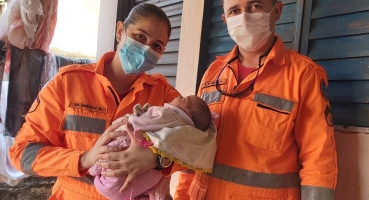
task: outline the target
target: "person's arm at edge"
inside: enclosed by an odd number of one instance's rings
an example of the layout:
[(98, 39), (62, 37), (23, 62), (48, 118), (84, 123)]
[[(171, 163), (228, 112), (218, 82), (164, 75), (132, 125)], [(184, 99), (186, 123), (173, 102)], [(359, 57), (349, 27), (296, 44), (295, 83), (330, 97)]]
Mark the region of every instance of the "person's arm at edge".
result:
[(301, 100), (296, 118), (295, 133), (296, 141), (300, 149), (299, 157), (302, 168), (300, 172), (301, 184), (301, 199), (307, 199), (311, 200), (316, 199), (333, 200), (335, 187), (337, 182), (337, 159), (335, 146), (334, 131), (332, 126), (326, 116), (332, 114), (326, 109), (330, 109), (329, 102), (325, 99), (321, 90), (322, 80), (327, 86), (328, 83), (325, 71), (321, 68), (318, 68), (307, 77), (301, 88)]
[(18, 170), (22, 171), (26, 174), (36, 176), (42, 176), (46, 177), (51, 176), (74, 176), (78, 177), (83, 176), (87, 173), (87, 170), (79, 171), (79, 164), (81, 156), (86, 152), (83, 151), (64, 148), (62, 143), (63, 133), (60, 132), (59, 128), (63, 119), (64, 105), (64, 96), (62, 88), (63, 86), (62, 77), (57, 75), (53, 80), (48, 83), (40, 92), (38, 97), (34, 102), (29, 113), (25, 116), (26, 121), (23, 125), (16, 138), (15, 143), (9, 150), (10, 156), (12, 163)]

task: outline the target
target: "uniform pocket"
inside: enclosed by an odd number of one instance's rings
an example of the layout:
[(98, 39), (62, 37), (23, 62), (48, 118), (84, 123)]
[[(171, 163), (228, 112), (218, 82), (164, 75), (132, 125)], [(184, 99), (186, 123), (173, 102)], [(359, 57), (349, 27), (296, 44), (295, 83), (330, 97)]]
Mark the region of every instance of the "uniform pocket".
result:
[(256, 93), (253, 100), (253, 104), (251, 109), (251, 113), (244, 135), (244, 141), (250, 144), (266, 150), (277, 152), (281, 152), (285, 139), (289, 127), (292, 122), (293, 114), (295, 103), (289, 100), (282, 98), (266, 94)]
[[(190, 186), (188, 191), (188, 195), (189, 195), (191, 200), (204, 200), (206, 195), (207, 189), (207, 179), (206, 175), (199, 174), (201, 175), (196, 174)], [(205, 182), (201, 182), (200, 180), (205, 180)], [(202, 176), (200, 177), (195, 177), (197, 176)]]
[[(255, 188), (253, 189), (249, 187), (245, 187), (241, 185), (229, 184), (225, 187), (225, 189), (227, 194), (225, 199), (234, 200), (281, 200), (283, 199), (273, 198), (271, 197), (275, 196), (274, 192), (264, 188)], [(262, 195), (255, 194), (259, 192), (263, 193), (262, 194)]]

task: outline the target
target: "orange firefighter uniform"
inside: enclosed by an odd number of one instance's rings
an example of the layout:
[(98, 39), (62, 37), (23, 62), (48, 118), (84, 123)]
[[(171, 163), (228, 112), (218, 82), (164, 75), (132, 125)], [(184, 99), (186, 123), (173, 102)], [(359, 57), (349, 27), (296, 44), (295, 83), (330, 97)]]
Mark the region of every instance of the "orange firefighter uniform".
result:
[(104, 55), (97, 64), (79, 65), (70, 66), (62, 68), (56, 76), (42, 89), (26, 117), (26, 121), (16, 137), (15, 143), (9, 151), (12, 162), (16, 168), (31, 176), (40, 176), (44, 177), (57, 176), (57, 181), (53, 188), (51, 199), (77, 200), (104, 199), (97, 191), (93, 185), (93, 177), (87, 174), (87, 170), (83, 171), (78, 171), (79, 160), (82, 154), (91, 149), (99, 137), (111, 124), (117, 118), (132, 112), (133, 106), (138, 103), (143, 104), (148, 103), (159, 106), (176, 98), (179, 94), (166, 80), (162, 75), (153, 75), (141, 74), (134, 83), (125, 97), (121, 101), (110, 82), (103, 75), (105, 65), (113, 59), (115, 53), (111, 52)]
[[(220, 116), (215, 120), (218, 128), (217, 142), (218, 148), (212, 174), (208, 175), (180, 173), (175, 199), (237, 200), (244, 199), (265, 199), (286, 200), (309, 199), (332, 200), (337, 180), (337, 164), (332, 117), (327, 95), (327, 78), (324, 69), (308, 58), (290, 50), (286, 50), (281, 40), (276, 35), (277, 41), (264, 61), (258, 76), (256, 70), (238, 84), (238, 59), (227, 66), (227, 62), (238, 56), (238, 49), (237, 45), (227, 56), (219, 56), (210, 66), (203, 77), (198, 93), (208, 104), (211, 110)], [(238, 93), (246, 89), (256, 79), (252, 93), (248, 96), (231, 97), (223, 95), (216, 89), (215, 82), (220, 72), (225, 67), (218, 80), (219, 90), (228, 93)]]

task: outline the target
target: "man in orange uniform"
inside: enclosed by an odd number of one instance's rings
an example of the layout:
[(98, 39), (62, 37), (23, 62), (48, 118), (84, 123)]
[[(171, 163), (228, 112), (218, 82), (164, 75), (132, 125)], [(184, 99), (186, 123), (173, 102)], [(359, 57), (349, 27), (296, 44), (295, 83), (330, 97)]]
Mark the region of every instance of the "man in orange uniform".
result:
[(281, 15), (283, 4), (274, 0), (224, 0), (224, 10), (223, 19), (226, 23), (230, 35), (237, 44), (228, 55), (218, 57), (210, 66), (203, 77), (198, 93), (208, 104), (211, 110), (220, 116), (215, 120), (218, 128), (217, 143), (218, 149), (212, 174), (208, 175), (185, 173), (180, 173), (175, 199), (195, 199), (218, 200), (237, 199), (316, 200), (332, 200), (337, 180), (337, 165), (333, 126), (330, 106), (327, 96), (327, 78), (324, 69), (308, 58), (290, 50), (286, 50), (282, 41), (277, 35), (273, 34), (275, 26)]

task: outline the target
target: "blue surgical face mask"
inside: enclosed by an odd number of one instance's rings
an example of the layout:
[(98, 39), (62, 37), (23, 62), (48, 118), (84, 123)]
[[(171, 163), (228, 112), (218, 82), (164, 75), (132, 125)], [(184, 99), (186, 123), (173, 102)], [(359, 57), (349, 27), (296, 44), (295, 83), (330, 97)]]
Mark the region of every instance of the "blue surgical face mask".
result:
[(148, 71), (154, 68), (158, 61), (161, 57), (161, 55), (153, 50), (148, 46), (141, 43), (129, 37), (126, 37), (125, 43), (121, 49), (120, 50), (119, 55), (120, 59), (124, 72), (128, 75), (138, 75), (146, 71)]

